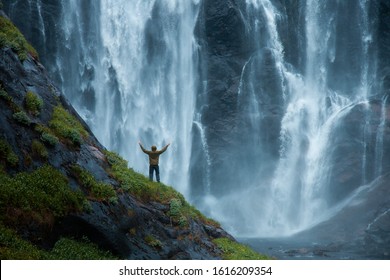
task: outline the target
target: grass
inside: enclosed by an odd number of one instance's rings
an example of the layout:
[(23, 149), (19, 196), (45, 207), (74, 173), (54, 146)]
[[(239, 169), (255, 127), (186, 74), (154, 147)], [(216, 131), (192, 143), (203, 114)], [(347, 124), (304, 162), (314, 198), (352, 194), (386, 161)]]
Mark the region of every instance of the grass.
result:
[(43, 160), (47, 160), (49, 155), (47, 150), (45, 146), (39, 141), (37, 140), (33, 140), (31, 145), (32, 155), (36, 158)]
[(49, 165), (45, 165), (32, 172), (21, 172), (12, 177), (0, 172), (0, 211), (1, 209), (0, 220), (8, 224), (22, 224), (23, 222), (30, 223), (34, 221), (40, 224), (46, 224), (50, 225), (56, 217), (61, 217), (73, 212), (81, 211), (85, 198), (83, 194), (79, 191), (75, 192), (69, 188), (68, 181), (64, 175)]
[(38, 116), (39, 115), (41, 110), (42, 110), (43, 104), (43, 100), (34, 93), (30, 91), (29, 90), (26, 94), (25, 101), (25, 106), (27, 110), (30, 114), (34, 116)]
[(26, 126), (30, 125), (31, 121), (30, 119), (24, 111), (19, 111), (13, 114), (13, 119), (14, 119), (19, 123), (23, 125), (27, 125)]
[(21, 33), (10, 20), (0, 15), (0, 48), (8, 47), (15, 51), (21, 61), (26, 60), (29, 53), (34, 59), (38, 59), (38, 54), (34, 48), (29, 44)]
[(219, 249), (223, 252), (223, 259), (228, 260), (266, 260), (270, 259), (270, 258), (264, 255), (260, 254), (256, 252), (252, 249), (249, 246), (238, 243), (228, 238), (218, 238), (213, 240), (214, 244), (216, 244)]
[(44, 143), (49, 145), (52, 146), (56, 146), (59, 142), (59, 140), (54, 134), (51, 130), (51, 129), (41, 124), (37, 125), (36, 124), (35, 131), (36, 131), (41, 134), (40, 138)]
[(79, 146), (88, 135), (88, 133), (77, 119), (76, 117), (72, 115), (60, 105), (54, 107), (51, 121), (48, 123), (51, 129), (57, 137), (61, 139), (70, 141), (74, 145)]
[(71, 169), (73, 174), (76, 178), (81, 186), (87, 190), (88, 190), (92, 198), (101, 201), (108, 201), (112, 203), (117, 203), (117, 195), (114, 189), (111, 185), (102, 182), (98, 182), (92, 174), (78, 165), (72, 165)]
[(14, 167), (19, 163), (19, 159), (12, 149), (12, 148), (6, 140), (2, 138), (0, 138), (0, 165), (2, 165)]
[(185, 200), (184, 196), (171, 187), (158, 183), (149, 181), (149, 179), (142, 175), (127, 167), (127, 161), (122, 158), (117, 154), (109, 151), (104, 151), (108, 162), (111, 167), (108, 171), (120, 184), (121, 188), (144, 202), (154, 201), (171, 206), (167, 214), (180, 226), (184, 227), (188, 225), (188, 219), (198, 219), (207, 224), (219, 227), (219, 223), (211, 219), (205, 217), (201, 212), (191, 205)]
[(68, 238), (60, 238), (55, 244), (52, 250), (49, 251), (43, 250), (18, 236), (18, 234), (13, 230), (5, 227), (4, 225), (0, 224), (0, 259), (5, 260), (102, 260), (104, 259), (109, 260), (116, 259), (110, 252), (99, 249), (97, 245), (84, 238), (80, 240), (76, 240)]

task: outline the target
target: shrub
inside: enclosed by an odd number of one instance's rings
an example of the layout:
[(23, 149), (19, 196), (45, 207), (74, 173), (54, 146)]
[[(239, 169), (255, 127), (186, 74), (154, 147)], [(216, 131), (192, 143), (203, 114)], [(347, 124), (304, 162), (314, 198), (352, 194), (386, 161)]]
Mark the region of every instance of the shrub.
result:
[(62, 238), (58, 241), (56, 243), (51, 253), (51, 258), (59, 260), (112, 260), (116, 259), (109, 251), (105, 251), (101, 250), (98, 246), (90, 241), (85, 237), (78, 241), (68, 238)]
[(47, 127), (43, 125), (40, 124), (36, 126), (35, 129), (37, 132), (41, 133), (41, 135), (40, 139), (45, 143), (52, 146), (56, 146), (57, 143), (58, 145), (59, 139), (55, 136), (54, 136), (51, 130)]
[(47, 259), (49, 255), (45, 252), (39, 249), (28, 241), (24, 240), (17, 235), (15, 231), (7, 228), (0, 223), (0, 260), (32, 260)]
[(67, 139), (74, 145), (80, 145), (82, 142), (82, 138), (88, 137), (88, 133), (77, 119), (76, 117), (72, 115), (68, 112), (60, 105), (59, 105), (54, 108), (52, 118), (49, 124), (50, 128), (52, 129), (56, 136), (60, 138)]
[(45, 165), (30, 173), (24, 172), (16, 174), (13, 178), (5, 174), (0, 174), (0, 201), (1, 219), (11, 222), (21, 223), (20, 217), (13, 215), (14, 216), (7, 215), (7, 209), (11, 209), (19, 213), (21, 217), (31, 219), (44, 224), (52, 218), (49, 217), (61, 217), (71, 212), (81, 211), (83, 203), (85, 199), (84, 195), (79, 191), (74, 191), (69, 187), (67, 179), (63, 174), (50, 166)]
[(8, 103), (12, 103), (13, 101), (12, 97), (8, 95), (8, 94), (0, 85), (0, 98), (4, 100)]
[(26, 125), (30, 125), (31, 121), (30, 119), (24, 111), (21, 111), (14, 113), (13, 116), (14, 119), (21, 124)]
[(62, 238), (57, 241), (51, 251), (45, 251), (30, 243), (30, 242), (19, 237), (15, 231), (6, 227), (0, 223), (0, 259), (3, 260), (115, 260), (116, 258), (108, 251), (101, 250), (97, 245), (91, 242), (85, 237), (80, 240), (76, 240), (69, 238)]
[(162, 242), (154, 237), (155, 236), (149, 235), (145, 237), (144, 240), (148, 245), (157, 249), (162, 248)]
[(5, 139), (0, 138), (0, 164), (2, 161), (5, 165), (9, 165), (13, 167), (14, 167), (19, 163), (19, 159), (17, 155), (13, 152), (12, 148)]
[(26, 94), (25, 100), (25, 104), (27, 111), (31, 114), (35, 116), (39, 115), (41, 110), (43, 106), (43, 100), (31, 91), (28, 91)]
[(32, 145), (32, 152), (33, 156), (35, 156), (42, 159), (47, 159), (48, 157), (48, 152), (45, 147), (41, 142), (37, 140), (33, 140)]
[(0, 48), (9, 47), (18, 54), (19, 60), (24, 61), (27, 57), (29, 53), (33, 58), (38, 59), (38, 55), (35, 49), (28, 43), (24, 37), (11, 21), (4, 17), (0, 15)]
[(217, 246), (223, 253), (223, 259), (228, 260), (264, 260), (269, 259), (267, 256), (259, 254), (246, 245), (240, 244), (228, 238), (218, 238), (213, 240), (213, 243), (217, 245)]
[(57, 137), (50, 133), (44, 132), (41, 135), (41, 139), (43, 142), (48, 144), (52, 146), (56, 146), (56, 145), (59, 141)]
[(92, 197), (98, 200), (106, 200), (112, 203), (117, 203), (117, 196), (114, 188), (110, 185), (102, 182), (98, 182), (91, 173), (84, 169), (78, 165), (73, 165), (71, 168), (73, 174), (77, 179), (82, 187), (88, 190)]

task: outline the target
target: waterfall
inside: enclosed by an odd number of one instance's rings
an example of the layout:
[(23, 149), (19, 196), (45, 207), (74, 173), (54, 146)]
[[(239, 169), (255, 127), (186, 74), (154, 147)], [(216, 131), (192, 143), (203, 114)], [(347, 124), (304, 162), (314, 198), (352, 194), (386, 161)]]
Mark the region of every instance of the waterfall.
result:
[[(188, 170), (191, 145), (191, 132), (194, 115), (194, 104), (197, 75), (195, 71), (197, 64), (197, 44), (194, 38), (193, 32), (197, 16), (198, 1), (118, 1), (114, 2), (102, 0), (100, 14), (102, 45), (100, 55), (100, 71), (94, 85), (97, 97), (96, 112), (92, 120), (96, 135), (106, 145), (113, 148), (129, 160), (129, 165), (139, 172), (146, 173), (148, 161), (136, 145), (139, 138), (146, 147), (156, 144), (160, 148), (168, 142), (172, 142), (171, 148), (162, 156), (162, 181), (175, 186), (185, 193), (188, 188)], [(111, 103), (115, 106), (106, 106)]]
[[(226, 229), (239, 236), (265, 236), (288, 235), (307, 228), (328, 218), (359, 190), (384, 173), (384, 135), (386, 127), (386, 98), (382, 98), (379, 123), (374, 125), (370, 98), (377, 94), (379, 79), (377, 75), (378, 60), (376, 48), (374, 4), (367, 0), (343, 1), (302, 0), (296, 1), (256, 0), (235, 1), (167, 0), (97, 1), (60, 0), (49, 3), (39, 0), (3, 1), (10, 16), (30, 38), (41, 54), (42, 60), (62, 91), (89, 125), (102, 144), (122, 155), (135, 170), (147, 175), (147, 158), (138, 147), (138, 139), (146, 146), (172, 144), (161, 159), (162, 181), (175, 187), (204, 212), (220, 221)], [(209, 40), (222, 32), (217, 44), (222, 44), (231, 34), (218, 24), (212, 25), (213, 14), (208, 22), (201, 16), (207, 12), (218, 14), (218, 10), (203, 11), (214, 4), (218, 8), (228, 6), (225, 21), (233, 20), (232, 28), (242, 28), (236, 33), (247, 41), (234, 37), (220, 49), (209, 51)], [(20, 19), (23, 13), (36, 23), (32, 28)], [(342, 161), (353, 163), (340, 168)], [(198, 30), (206, 25), (204, 34)], [(239, 50), (228, 52), (230, 46)]]
[[(368, 17), (368, 1), (345, 2), (313, 1), (298, 1), (296, 9), (304, 15), (304, 22), (298, 37), (304, 40), (299, 44), (305, 48), (301, 52), (301, 65), (291, 65), (285, 56), (285, 48), (290, 46), (283, 44), (280, 33), (287, 16), (275, 1), (265, 0), (246, 0), (246, 31), (254, 42), (255, 50), (243, 65), (237, 95), (237, 109), (241, 119), (237, 129), (237, 146), (230, 147), (230, 152), (236, 153), (237, 167), (228, 170), (241, 180), (236, 190), (227, 190), (222, 195), (218, 192), (208, 193), (200, 207), (218, 219), (233, 233), (246, 236), (266, 236), (289, 235), (314, 225), (328, 218), (352, 192), (346, 192), (334, 198), (335, 163), (337, 155), (335, 140), (348, 115), (357, 105), (366, 107), (374, 86), (368, 82), (376, 80), (376, 62), (372, 44), (371, 23)], [(381, 174), (380, 165), (382, 152), (381, 148), (382, 130), (385, 125), (382, 121), (377, 134), (377, 160), (376, 177)], [(363, 177), (367, 173), (367, 144), (369, 140), (362, 138), (363, 146), (359, 149)], [(272, 137), (267, 131), (280, 124), (278, 137)], [(280, 112), (280, 119), (269, 115), (268, 110)], [(354, 188), (367, 184), (366, 179), (362, 177)], [(354, 28), (347, 29), (342, 26), (355, 22)], [(276, 156), (272, 150), (276, 145), (278, 149)], [(356, 16), (352, 19), (350, 14), (352, 10)], [(369, 108), (365, 116), (369, 118)]]

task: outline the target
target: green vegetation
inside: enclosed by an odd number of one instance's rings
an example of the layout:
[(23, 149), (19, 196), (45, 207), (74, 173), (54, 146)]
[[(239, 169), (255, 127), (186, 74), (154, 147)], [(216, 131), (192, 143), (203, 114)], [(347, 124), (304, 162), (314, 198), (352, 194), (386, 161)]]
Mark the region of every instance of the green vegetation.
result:
[(19, 163), (19, 159), (17, 155), (13, 152), (12, 148), (9, 144), (5, 139), (0, 138), (0, 166), (2, 165), (14, 167)]
[(12, 230), (5, 227), (0, 223), (0, 259), (5, 260), (33, 260), (48, 259), (49, 255), (44, 251), (40, 250), (29, 242), (20, 238), (16, 233), (16, 232)]
[(71, 168), (73, 174), (77, 179), (82, 187), (88, 190), (93, 198), (100, 201), (104, 200), (108, 201), (112, 203), (117, 203), (117, 196), (114, 188), (110, 185), (102, 182), (98, 182), (92, 174), (78, 165), (73, 165)]
[(35, 49), (28, 43), (24, 37), (11, 21), (4, 17), (0, 15), (0, 48), (9, 47), (16, 52), (20, 60), (22, 61), (26, 60), (29, 53), (34, 59), (38, 59), (38, 55)]
[(91, 260), (116, 259), (111, 253), (102, 250), (85, 238), (79, 241), (67, 238), (62, 238), (56, 242), (54, 248), (50, 251), (46, 251), (39, 248), (27, 241), (19, 237), (15, 231), (7, 228), (0, 224), (0, 259), (5, 260), (84, 260)]
[(30, 125), (31, 121), (30, 119), (24, 111), (20, 111), (13, 114), (13, 119), (14, 119), (19, 123), (23, 125), (27, 125), (26, 126)]
[(25, 100), (25, 104), (27, 111), (31, 114), (35, 116), (37, 116), (39, 115), (41, 110), (42, 110), (43, 104), (43, 100), (34, 93), (30, 91), (29, 90), (26, 94)]
[(37, 140), (33, 140), (31, 148), (32, 150), (32, 155), (40, 159), (46, 160), (48, 157), (48, 152), (44, 145), (39, 141)]
[(56, 136), (65, 140), (69, 140), (72, 144), (78, 146), (82, 143), (83, 139), (87, 137), (88, 133), (81, 124), (76, 118), (76, 117), (72, 115), (60, 105), (54, 107), (52, 118), (49, 124), (50, 127)]
[(36, 131), (40, 133), (41, 133), (41, 135), (40, 139), (46, 144), (50, 145), (51, 146), (55, 146), (58, 144), (59, 140), (56, 136), (54, 136), (51, 130), (47, 127), (43, 125), (37, 125), (35, 128)]
[(223, 259), (228, 260), (265, 260), (270, 259), (270, 258), (264, 255), (262, 255), (252, 250), (249, 246), (241, 244), (238, 243), (228, 238), (218, 238), (213, 240), (213, 241), (223, 253)]
[(70, 189), (66, 177), (52, 167), (45, 165), (30, 173), (24, 172), (19, 173), (12, 177), (0, 172), (0, 219), (9, 224), (16, 224), (20, 225), (24, 222), (36, 221), (37, 223), (50, 225), (53, 221), (55, 217), (60, 217), (72, 212), (81, 211), (85, 197), (80, 191), (76, 192)]
[(67, 238), (61, 238), (55, 245), (51, 253), (50, 258), (58, 260), (99, 260), (103, 259), (110, 260), (117, 259), (108, 251), (104, 251), (99, 249), (97, 245), (91, 242), (86, 238), (79, 241)]
[(157, 249), (163, 248), (162, 247), (162, 242), (154, 237), (155, 236), (149, 235), (145, 237), (144, 240), (148, 245)]
[(16, 113), (23, 110), (14, 102), (14, 101), (12, 97), (0, 86), (0, 98), (5, 101), (10, 108), (14, 113)]
[(1, 85), (0, 86), (0, 98), (4, 100), (8, 103), (13, 102), (12, 97), (8, 95), (8, 93), (3, 89)]
[(161, 203), (170, 205), (170, 209), (168, 213), (176, 223), (183, 227), (188, 225), (187, 221), (191, 218), (198, 219), (207, 224), (210, 224), (216, 226), (220, 225), (216, 222), (207, 218), (198, 210), (189, 204), (182, 195), (171, 187), (158, 183), (149, 181), (149, 179), (142, 175), (127, 167), (127, 161), (122, 158), (117, 154), (109, 151), (105, 151), (106, 158), (111, 167), (108, 171), (121, 185), (121, 188), (141, 200), (146, 202), (151, 201), (156, 201)]

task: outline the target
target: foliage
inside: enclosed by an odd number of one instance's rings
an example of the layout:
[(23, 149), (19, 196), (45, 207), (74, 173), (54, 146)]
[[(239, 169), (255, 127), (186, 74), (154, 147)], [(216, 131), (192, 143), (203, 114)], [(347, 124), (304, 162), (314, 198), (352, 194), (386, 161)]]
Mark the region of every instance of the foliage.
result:
[(39, 141), (38, 140), (34, 140), (33, 139), (31, 149), (32, 147), (32, 152), (33, 156), (37, 157), (41, 159), (47, 159), (48, 157), (48, 152), (44, 145)]
[(9, 96), (7, 92), (0, 86), (0, 98), (4, 100), (8, 103), (14, 102), (13, 101), (13, 100), (11, 96)]
[(189, 204), (181, 194), (172, 188), (163, 184), (149, 181), (149, 179), (142, 175), (127, 167), (127, 161), (122, 158), (116, 153), (109, 151), (105, 151), (106, 158), (111, 167), (108, 171), (121, 185), (122, 189), (130, 193), (139, 199), (146, 202), (151, 201), (156, 201), (164, 204), (168, 204), (174, 207), (167, 213), (182, 226), (187, 225), (188, 218), (199, 219), (206, 224), (210, 224), (215, 226), (219, 226), (219, 224), (211, 219), (206, 218), (203, 214), (194, 207)]
[(24, 240), (17, 235), (15, 231), (12, 230), (5, 227), (0, 223), (0, 260), (35, 260), (46, 259), (50, 256), (47, 253), (39, 249), (28, 241)]
[(162, 242), (154, 237), (155, 236), (149, 235), (147, 235), (144, 239), (145, 242), (150, 246), (156, 248), (162, 248)]
[(228, 260), (265, 260), (269, 259), (266, 255), (262, 255), (252, 250), (249, 246), (241, 244), (238, 243), (228, 238), (218, 238), (213, 240), (213, 243), (217, 245), (219, 249), (223, 252), (223, 259)]
[(9, 47), (16, 52), (20, 60), (23, 61), (27, 58), (29, 53), (34, 59), (38, 59), (38, 55), (35, 49), (29, 44), (21, 33), (10, 20), (0, 15), (0, 48)]
[(37, 116), (39, 115), (41, 110), (42, 110), (43, 104), (43, 100), (34, 93), (30, 91), (29, 90), (26, 94), (25, 100), (25, 104), (27, 111), (31, 114), (35, 116)]
[(77, 120), (75, 116), (72, 115), (60, 105), (54, 107), (52, 118), (49, 124), (50, 128), (52, 129), (54, 133), (57, 137), (70, 140), (73, 145), (77, 145), (79, 146), (82, 142), (83, 138), (88, 137), (88, 132), (84, 128), (81, 123)]
[(71, 212), (80, 211), (82, 207), (85, 197), (80, 191), (76, 192), (70, 189), (66, 177), (51, 166), (45, 165), (30, 173), (22, 172), (17, 174), (13, 177), (0, 173), (0, 209), (2, 213), (0, 217), (2, 221), (21, 223), (23, 217), (27, 220), (34, 220), (39, 223), (45, 224), (50, 223), (53, 217), (61, 217)]
[(55, 146), (58, 144), (59, 140), (56, 136), (54, 136), (52, 131), (47, 127), (43, 125), (37, 125), (35, 128), (36, 131), (40, 133), (41, 133), (41, 135), (40, 139), (45, 143), (51, 146)]
[(98, 200), (107, 200), (112, 203), (117, 203), (117, 196), (114, 188), (110, 185), (102, 182), (98, 182), (92, 174), (78, 165), (73, 165), (71, 168), (73, 173), (78, 180), (81, 186), (89, 191), (92, 197)]
[(5, 139), (0, 138), (0, 164), (3, 164), (8, 165), (14, 167), (18, 164), (19, 160), (18, 156), (13, 152), (12, 148), (9, 144)]
[(0, 86), (0, 98), (4, 100), (8, 105), (13, 112), (16, 113), (23, 110), (14, 102), (14, 101), (12, 97)]
[(98, 248), (98, 246), (90, 241), (84, 237), (82, 240), (78, 241), (71, 239), (67, 238), (63, 238), (57, 241), (51, 253), (51, 258), (59, 260), (110, 260), (117, 259), (108, 251), (104, 251)]
[(15, 231), (5, 227), (0, 223), (0, 259), (5, 260), (48, 260), (46, 259), (55, 260), (91, 260), (116, 259), (110, 252), (99, 249), (97, 245), (84, 238), (79, 241), (67, 238), (62, 238), (58, 240), (51, 251), (46, 251), (41, 249), (27, 241), (19, 237)]
[(29, 125), (31, 122), (30, 118), (27, 115), (24, 111), (20, 111), (15, 113), (14, 112), (13, 117), (14, 119), (21, 124), (25, 125)]

